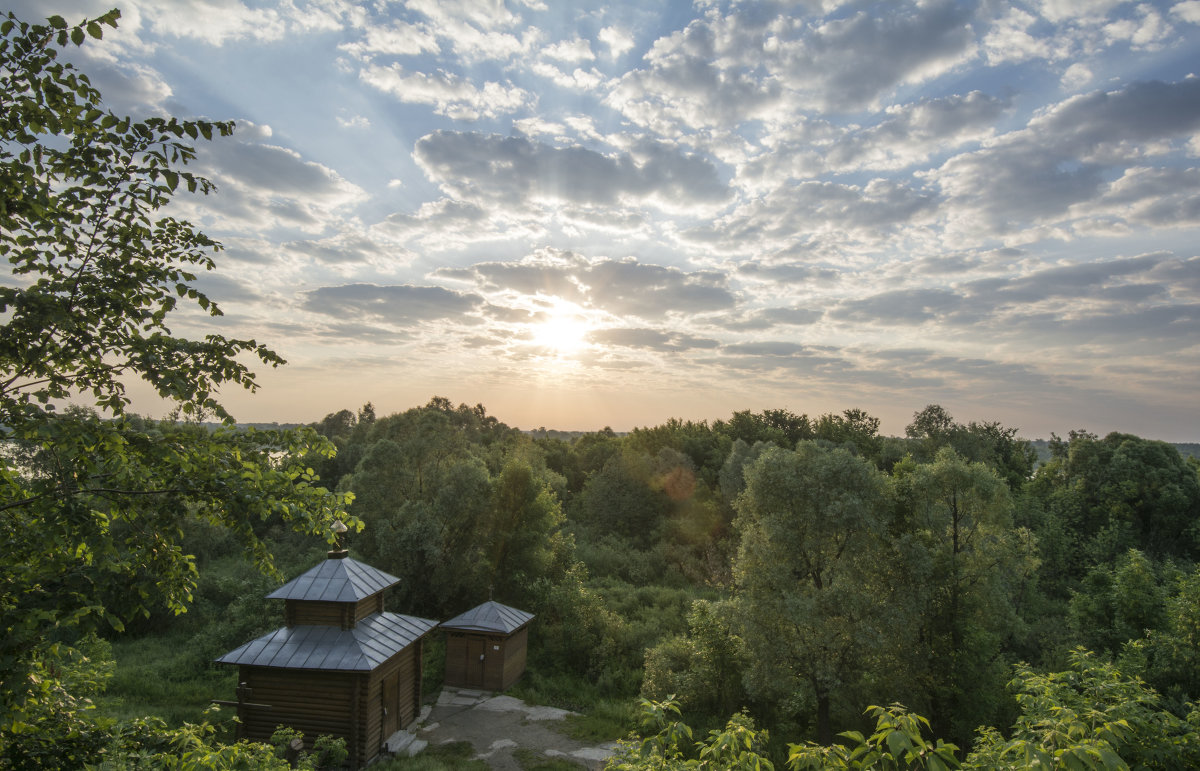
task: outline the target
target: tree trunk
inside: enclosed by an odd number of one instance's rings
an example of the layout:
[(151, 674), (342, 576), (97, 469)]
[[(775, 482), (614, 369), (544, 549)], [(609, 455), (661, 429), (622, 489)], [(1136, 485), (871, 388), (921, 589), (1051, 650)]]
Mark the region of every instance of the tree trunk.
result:
[(830, 697), (827, 692), (817, 693), (817, 731), (818, 743), (822, 745), (829, 745), (833, 743), (834, 739), (831, 722), (830, 713)]

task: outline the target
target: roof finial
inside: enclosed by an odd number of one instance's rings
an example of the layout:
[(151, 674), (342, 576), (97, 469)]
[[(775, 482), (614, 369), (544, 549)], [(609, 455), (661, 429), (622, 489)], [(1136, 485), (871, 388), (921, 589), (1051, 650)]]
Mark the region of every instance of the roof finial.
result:
[(332, 524), (331, 529), (334, 534), (334, 541), (333, 543), (334, 549), (328, 552), (329, 559), (340, 559), (344, 558), (348, 555), (348, 551), (340, 547), (339, 537), (347, 531), (348, 527), (339, 519)]

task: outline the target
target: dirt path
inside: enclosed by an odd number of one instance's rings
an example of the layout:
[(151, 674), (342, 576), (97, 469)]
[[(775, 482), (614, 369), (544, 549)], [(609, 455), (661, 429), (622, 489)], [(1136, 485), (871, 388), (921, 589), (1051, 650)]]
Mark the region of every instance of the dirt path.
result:
[(555, 723), (562, 721), (570, 712), (549, 707), (529, 706), (517, 698), (473, 690), (444, 688), (436, 703), (417, 725), (414, 734), (416, 739), (432, 745), (458, 741), (470, 742), (479, 758), (485, 760), (491, 768), (506, 771), (519, 771), (523, 767), (512, 757), (515, 749), (524, 748), (547, 757), (558, 757), (578, 764), (581, 768), (600, 769), (611, 754), (613, 744), (588, 745), (565, 736), (556, 729)]

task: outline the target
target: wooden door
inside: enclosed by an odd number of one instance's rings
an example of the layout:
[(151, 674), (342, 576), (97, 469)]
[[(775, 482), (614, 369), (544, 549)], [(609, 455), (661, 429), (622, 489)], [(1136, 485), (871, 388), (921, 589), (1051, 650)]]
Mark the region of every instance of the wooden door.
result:
[(399, 677), (399, 672), (383, 677), (381, 690), (382, 728), (382, 739), (385, 741), (400, 728)]
[(484, 688), (485, 641), (476, 637), (468, 637), (466, 648), (466, 681), (469, 688)]

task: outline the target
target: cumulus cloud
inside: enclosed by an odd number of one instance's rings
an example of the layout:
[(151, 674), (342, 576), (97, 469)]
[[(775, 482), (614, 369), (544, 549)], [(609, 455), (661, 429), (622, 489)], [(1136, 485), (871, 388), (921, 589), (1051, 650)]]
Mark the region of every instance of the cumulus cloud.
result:
[(614, 59), (618, 58), (633, 48), (635, 44), (633, 37), (629, 30), (621, 27), (612, 26), (601, 29), (596, 38), (608, 47), (610, 57)]
[(199, 222), (218, 220), (223, 228), (239, 226), (257, 230), (276, 228), (294, 228), (315, 233), (329, 227), (343, 212), (366, 199), (365, 191), (345, 179), (332, 169), (320, 163), (306, 160), (297, 151), (270, 143), (271, 129), (241, 120), (233, 137), (218, 139), (200, 146), (196, 169), (217, 183), (218, 192), (211, 196), (177, 198), (174, 203)]
[(1184, 0), (1175, 4), (1171, 8), (1171, 14), (1186, 22), (1194, 24), (1200, 24), (1200, 0)]
[(578, 37), (568, 40), (559, 41), (543, 48), (540, 53), (543, 57), (567, 63), (576, 63), (594, 60), (595, 58), (588, 41)]
[(728, 195), (711, 162), (661, 143), (644, 142), (619, 155), (607, 155), (579, 146), (558, 148), (522, 137), (440, 130), (417, 141), (414, 157), (427, 176), (448, 194), (465, 200), (486, 199), (494, 203), (539, 202), (612, 205), (627, 201), (650, 204), (662, 208), (705, 205), (723, 202)]
[(905, 224), (930, 214), (937, 206), (935, 199), (927, 193), (881, 177), (861, 186), (824, 182), (808, 181), (775, 190), (759, 199), (738, 207), (730, 214), (720, 218), (711, 225), (695, 227), (683, 233), (682, 237), (689, 241), (717, 245), (734, 253), (753, 254), (792, 246), (799, 240), (831, 235), (848, 247), (854, 243), (878, 241)]
[(403, 102), (431, 105), (437, 114), (460, 120), (476, 120), (482, 117), (493, 117), (525, 108), (534, 102), (533, 95), (518, 87), (493, 81), (485, 82), (481, 88), (459, 76), (440, 70), (435, 73), (407, 72), (399, 63), (388, 66), (370, 65), (359, 73), (363, 81)]
[(645, 349), (664, 353), (677, 352), (695, 349), (716, 349), (720, 344), (717, 340), (680, 333), (644, 328), (614, 328), (610, 329), (593, 330), (587, 334), (589, 341), (601, 345)]
[(1118, 90), (1074, 96), (1033, 118), (1025, 128), (1005, 135), (980, 150), (955, 156), (929, 175), (952, 201), (953, 214), (962, 230), (974, 229), (994, 233), (1010, 232), (1026, 224), (1059, 220), (1081, 204), (1099, 199), (1109, 187), (1105, 175), (1112, 169), (1123, 169), (1138, 165), (1143, 158), (1167, 151), (1170, 140), (1190, 136), (1200, 128), (1200, 79), (1193, 78), (1174, 83), (1152, 82), (1134, 83)]
[(845, 173), (864, 170), (895, 171), (923, 163), (935, 154), (943, 154), (969, 143), (982, 141), (994, 135), (995, 125), (1011, 106), (1008, 100), (973, 91), (964, 95), (955, 95), (888, 107), (881, 112), (879, 121), (871, 125), (847, 128), (837, 127), (827, 122), (811, 120), (799, 122), (797, 126), (773, 135), (768, 149), (739, 166), (737, 181), (753, 188), (777, 186), (789, 180), (816, 176), (829, 172)]
[(673, 124), (694, 128), (735, 126), (754, 120), (790, 123), (792, 112), (817, 108), (828, 111), (849, 111), (866, 107), (899, 85), (924, 82), (947, 72), (974, 56), (975, 45), (969, 12), (953, 2), (931, 2), (899, 8), (885, 15), (863, 11), (844, 17), (812, 22), (786, 13), (773, 17), (759, 9), (736, 7), (727, 15), (713, 14), (690, 23), (684, 30), (656, 42), (646, 56), (648, 67), (626, 74), (610, 94), (609, 103), (637, 123), (663, 132)]
[(475, 280), (477, 291), (485, 293), (514, 292), (521, 295), (555, 297), (618, 316), (630, 316), (648, 319), (674, 314), (690, 315), (732, 309), (736, 301), (724, 273), (713, 271), (685, 271), (679, 268), (643, 263), (634, 259), (616, 260), (604, 258), (592, 260), (576, 253), (545, 248), (517, 262), (481, 262), (464, 269), (435, 271), (436, 276)]
[(410, 56), (425, 53), (434, 53), (440, 50), (435, 32), (426, 25), (395, 20), (387, 24), (373, 24), (368, 26), (362, 39), (343, 44), (340, 48), (359, 58), (367, 58), (376, 54)]
[(436, 286), (382, 285), (359, 283), (317, 288), (303, 293), (303, 307), (307, 310), (342, 319), (354, 318), (402, 326), (407, 326), (441, 320), (451, 320), (467, 323), (475, 323), (466, 315), (479, 310), (483, 300), (475, 294), (457, 292)]

